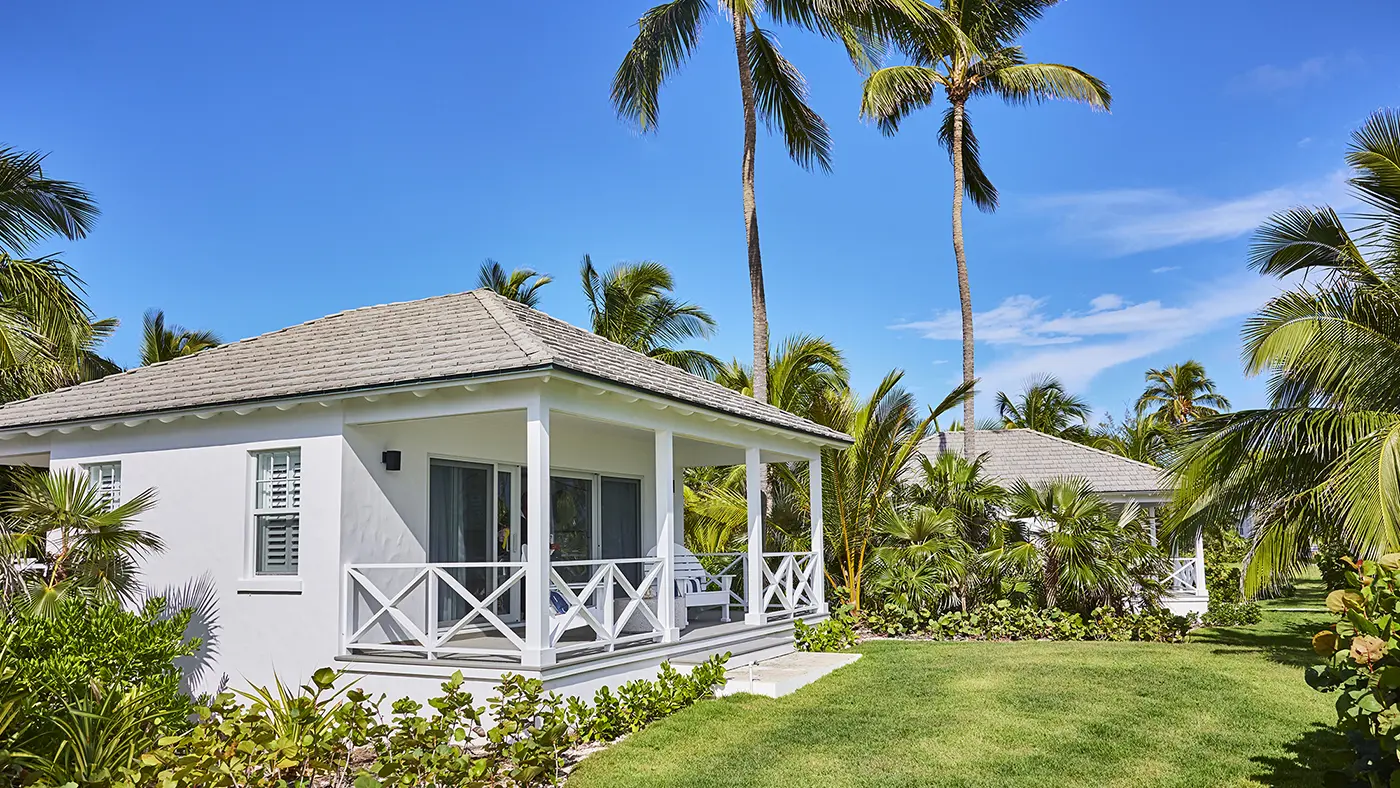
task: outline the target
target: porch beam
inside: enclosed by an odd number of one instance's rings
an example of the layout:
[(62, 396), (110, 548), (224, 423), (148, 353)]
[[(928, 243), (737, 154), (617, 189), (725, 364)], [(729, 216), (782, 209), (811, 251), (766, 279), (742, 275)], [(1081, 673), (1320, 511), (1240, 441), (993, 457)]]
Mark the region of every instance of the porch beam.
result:
[(746, 503), (748, 520), (747, 535), (747, 560), (745, 580), (745, 590), (746, 604), (745, 623), (749, 625), (763, 625), (766, 621), (766, 608), (763, 591), (765, 566), (763, 562), (764, 540), (760, 448), (750, 447), (745, 450)]
[(551, 509), (549, 500), (550, 472), (550, 412), (547, 400), (540, 394), (528, 401), (526, 418), (527, 468), (527, 528), (525, 550), (526, 573), (525, 582), (525, 644), (522, 654), (522, 667), (541, 668), (554, 664), (555, 656), (551, 641), (551, 610), (549, 602), (550, 580), (550, 529)]
[(679, 640), (680, 634), (675, 615), (675, 567), (677, 528), (675, 500), (673, 433), (668, 430), (656, 430), (655, 435), (654, 465), (655, 469), (656, 543), (656, 556), (661, 562), (661, 571), (656, 595), (657, 601), (657, 612), (663, 635), (663, 642), (675, 642)]
[(826, 614), (828, 609), (825, 593), (824, 520), (822, 458), (819, 453), (808, 462), (809, 474), (811, 539), (811, 549), (813, 565), (812, 579), (812, 587), (818, 615)]

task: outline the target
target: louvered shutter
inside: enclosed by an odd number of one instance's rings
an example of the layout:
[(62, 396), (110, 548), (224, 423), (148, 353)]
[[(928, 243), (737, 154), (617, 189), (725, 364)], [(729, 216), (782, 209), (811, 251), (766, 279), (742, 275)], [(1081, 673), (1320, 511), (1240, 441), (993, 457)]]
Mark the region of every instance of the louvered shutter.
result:
[(257, 520), (257, 573), (273, 575), (297, 574), (298, 569), (299, 547), (300, 467), (300, 455), (298, 450), (280, 450), (257, 453), (256, 458), (257, 474), (255, 484), (255, 516)]
[(85, 466), (88, 473), (89, 480), (107, 509), (111, 509), (121, 504), (121, 464), (117, 462), (94, 464)]

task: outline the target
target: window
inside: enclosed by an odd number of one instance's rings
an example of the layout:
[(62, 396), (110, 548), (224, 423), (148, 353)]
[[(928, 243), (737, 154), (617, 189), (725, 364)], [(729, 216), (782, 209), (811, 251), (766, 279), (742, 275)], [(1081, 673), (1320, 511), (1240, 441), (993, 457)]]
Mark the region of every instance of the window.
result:
[(111, 509), (121, 504), (121, 462), (109, 462), (85, 465), (89, 480), (106, 508)]
[(256, 536), (255, 573), (259, 575), (295, 575), (298, 571), (300, 488), (300, 453), (297, 449), (260, 452), (254, 454), (255, 470), (253, 515), (255, 520)]

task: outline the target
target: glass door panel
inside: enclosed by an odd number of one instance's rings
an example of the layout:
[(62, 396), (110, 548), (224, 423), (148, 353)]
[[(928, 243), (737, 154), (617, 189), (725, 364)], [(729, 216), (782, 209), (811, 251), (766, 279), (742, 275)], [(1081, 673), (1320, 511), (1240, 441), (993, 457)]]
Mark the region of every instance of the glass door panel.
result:
[[(641, 558), (641, 485), (637, 479), (602, 477), (600, 482), (601, 524), (600, 534), (601, 548), (601, 558), (609, 559)], [(623, 564), (623, 573), (635, 587), (643, 575), (641, 564)]]
[[(554, 476), (551, 481), (552, 534), (551, 557), (553, 561), (589, 560), (593, 558), (593, 482), (591, 478), (581, 478)], [(591, 573), (591, 568), (586, 566), (557, 567), (558, 574), (569, 584), (586, 582)]]
[[(495, 542), (497, 529), (492, 521), (492, 470), (490, 466), (445, 460), (432, 459), (430, 463), (429, 496), (429, 562), (434, 563), (457, 563), (490, 562), (496, 560)], [(496, 582), (490, 569), (455, 568), (448, 570), (454, 579), (478, 598), (490, 593)], [(440, 621), (454, 621), (463, 617), (469, 609), (465, 600), (449, 590), (439, 587), (438, 617)]]

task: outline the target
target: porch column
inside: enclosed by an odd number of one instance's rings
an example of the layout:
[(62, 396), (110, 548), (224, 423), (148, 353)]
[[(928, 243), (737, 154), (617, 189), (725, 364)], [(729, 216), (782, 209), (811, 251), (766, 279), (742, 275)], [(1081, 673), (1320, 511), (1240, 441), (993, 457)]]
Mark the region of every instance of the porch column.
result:
[(522, 668), (541, 668), (554, 664), (555, 656), (550, 640), (551, 608), (549, 601), (550, 581), (550, 531), (551, 509), (549, 500), (550, 478), (550, 414), (547, 401), (537, 396), (527, 404), (526, 428), (527, 448), (527, 511), (525, 599), (525, 647), (522, 657)]
[(811, 547), (813, 566), (813, 579), (812, 584), (818, 616), (826, 614), (828, 609), (825, 592), (824, 523), (823, 498), (822, 459), (819, 449), (818, 454), (809, 461), (810, 518), (811, 526)]
[(675, 581), (676, 534), (677, 527), (675, 499), (673, 433), (668, 430), (656, 430), (654, 462), (655, 468), (656, 540), (655, 556), (662, 561), (656, 592), (658, 618), (662, 624), (663, 642), (679, 641), (680, 631), (676, 624), (675, 611), (676, 586)]
[(747, 559), (745, 581), (746, 606), (745, 623), (751, 625), (763, 625), (766, 620), (763, 592), (764, 565), (763, 561), (764, 541), (763, 516), (760, 453), (759, 448), (747, 448), (745, 452), (746, 488), (746, 497), (748, 521), (747, 536)]
[(1198, 596), (1207, 596), (1207, 589), (1205, 573), (1205, 561), (1203, 543), (1203, 531), (1197, 530), (1195, 537), (1195, 557), (1196, 585), (1195, 594)]

